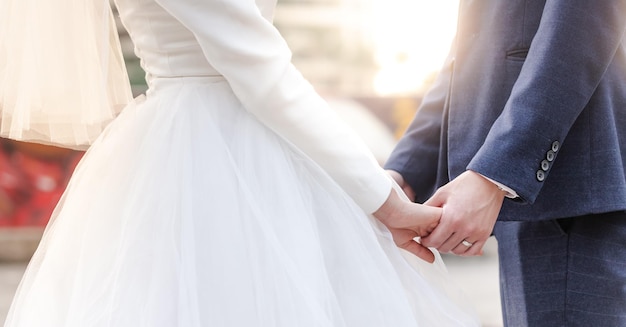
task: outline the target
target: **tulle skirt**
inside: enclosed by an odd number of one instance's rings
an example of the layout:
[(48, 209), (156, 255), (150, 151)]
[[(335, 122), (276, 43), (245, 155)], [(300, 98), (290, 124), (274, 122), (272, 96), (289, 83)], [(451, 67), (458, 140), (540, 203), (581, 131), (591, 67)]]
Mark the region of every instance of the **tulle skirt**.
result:
[(255, 326), (276, 327), (315, 326), (395, 327), (408, 326), (478, 326), (477, 320), (456, 287), (451, 285), (439, 255), (434, 265), (422, 262), (396, 248), (388, 232), (371, 217), (363, 213), (343, 190), (315, 163), (263, 125), (243, 109), (224, 80), (217, 78), (156, 79), (147, 95), (131, 104), (111, 123), (81, 161), (50, 222), (40, 246), (30, 264), (17, 293), (5, 326), (87, 327), (92, 326), (137, 327)]

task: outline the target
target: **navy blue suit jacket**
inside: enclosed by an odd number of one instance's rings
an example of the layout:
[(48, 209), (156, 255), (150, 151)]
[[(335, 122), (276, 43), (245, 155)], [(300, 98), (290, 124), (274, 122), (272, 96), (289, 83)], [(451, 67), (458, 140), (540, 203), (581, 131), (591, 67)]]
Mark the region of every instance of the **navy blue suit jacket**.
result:
[(499, 218), (507, 220), (536, 220), (568, 217), (626, 209), (626, 0), (461, 0), (457, 35), (449, 58), (433, 87), (427, 94), (413, 122), (386, 164), (386, 168), (400, 172), (417, 193), (417, 201), (424, 201), (439, 187), (468, 169), (475, 171), (511, 187), (521, 196), (517, 201), (506, 200)]

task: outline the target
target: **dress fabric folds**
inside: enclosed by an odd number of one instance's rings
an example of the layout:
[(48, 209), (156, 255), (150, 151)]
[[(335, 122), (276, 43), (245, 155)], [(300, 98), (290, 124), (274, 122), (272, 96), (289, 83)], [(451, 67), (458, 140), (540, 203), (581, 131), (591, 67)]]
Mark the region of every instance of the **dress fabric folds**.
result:
[(440, 257), (433, 266), (398, 251), (387, 231), (366, 214), (314, 162), (264, 126), (242, 108), (222, 78), (197, 78), (193, 82), (170, 79), (154, 82), (153, 92), (131, 104), (105, 131), (79, 164), (24, 278), (5, 326), (187, 326), (471, 326), (473, 317), (453, 299), (459, 295), (449, 281)]
[[(240, 51), (239, 56), (213, 57), (202, 33), (222, 34), (230, 29), (213, 30), (210, 23), (186, 20), (181, 13), (202, 12), (204, 6), (217, 5), (210, 14), (233, 18), (244, 8), (271, 25), (262, 15), (271, 15), (271, 1), (193, 0), (119, 0), (118, 8), (148, 75), (149, 91), (132, 102), (103, 131), (83, 157), (52, 217), (42, 241), (27, 270), (13, 302), (4, 327), (236, 327), (247, 326), (284, 327), (479, 326), (474, 314), (458, 289), (450, 281), (440, 257), (431, 265), (397, 249), (388, 231), (363, 209), (389, 191), (372, 188), (369, 196), (366, 181), (379, 179), (387, 186), (386, 176), (364, 159), (370, 157), (346, 140), (310, 142), (320, 130), (319, 138), (335, 132), (334, 121), (325, 117), (326, 107), (309, 110), (305, 107), (279, 115), (296, 101), (288, 101), (259, 80), (254, 99), (262, 99), (264, 89), (275, 97), (276, 110), (255, 110), (248, 84), (222, 61), (226, 58), (243, 58), (255, 49), (244, 46), (224, 46), (225, 51)], [(321, 116), (325, 126), (310, 126), (311, 134), (299, 140), (292, 126), (305, 126)], [(296, 89), (303, 82), (294, 74), (290, 82)], [(305, 121), (295, 113), (311, 112), (311, 120)], [(250, 73), (256, 65), (242, 65), (240, 71)], [(338, 159), (334, 168), (331, 159), (345, 152), (345, 160)], [(246, 27), (234, 20), (235, 31)], [(363, 187), (359, 196), (353, 196), (356, 187)], [(282, 61), (284, 56), (262, 58)]]

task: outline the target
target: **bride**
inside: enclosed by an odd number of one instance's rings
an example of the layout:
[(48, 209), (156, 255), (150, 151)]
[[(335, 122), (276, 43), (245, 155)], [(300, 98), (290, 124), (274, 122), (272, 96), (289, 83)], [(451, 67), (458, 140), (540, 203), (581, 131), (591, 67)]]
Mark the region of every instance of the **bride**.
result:
[(278, 327), (311, 326), (478, 326), (477, 319), (451, 284), (440, 257), (413, 239), (428, 234), (437, 224), (440, 210), (408, 202), (367, 150), (290, 63), (290, 52), (271, 22), (276, 0), (116, 0), (122, 21), (132, 38), (150, 87), (145, 96), (131, 100), (108, 0), (0, 0), (0, 133), (6, 137), (77, 148), (90, 147), (75, 172), (18, 289), (5, 326), (17, 326), (163, 326), (257, 326)]

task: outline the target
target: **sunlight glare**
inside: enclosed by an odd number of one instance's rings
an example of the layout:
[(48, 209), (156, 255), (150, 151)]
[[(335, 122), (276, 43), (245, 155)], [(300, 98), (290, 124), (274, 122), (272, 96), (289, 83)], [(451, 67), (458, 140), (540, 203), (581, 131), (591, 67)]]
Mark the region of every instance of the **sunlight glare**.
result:
[(414, 94), (421, 91), (422, 84), (429, 76), (438, 71), (446, 56), (456, 29), (456, 21), (458, 0), (445, 0), (441, 1), (423, 0), (373, 0), (374, 30), (374, 41), (376, 45), (375, 57), (380, 69), (374, 81), (374, 88), (379, 95), (401, 95)]

